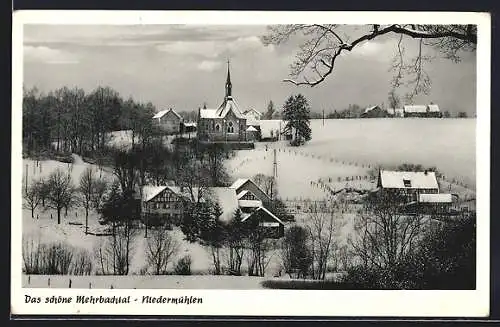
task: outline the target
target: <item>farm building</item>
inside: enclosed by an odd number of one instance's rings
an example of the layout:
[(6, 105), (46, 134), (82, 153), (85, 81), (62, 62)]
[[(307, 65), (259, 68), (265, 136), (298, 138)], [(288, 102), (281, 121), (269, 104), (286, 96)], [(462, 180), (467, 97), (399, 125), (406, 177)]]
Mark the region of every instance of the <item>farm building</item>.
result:
[(380, 170), (377, 185), (378, 191), (387, 192), (392, 192), (395, 194), (404, 196), (406, 199), (406, 205), (411, 206), (417, 206), (424, 210), (430, 208), (447, 210), (453, 201), (451, 194), (439, 193), (439, 184), (436, 177), (435, 172), (429, 171), (418, 172), (406, 171), (396, 171)]
[(242, 222), (248, 223), (252, 226), (264, 228), (264, 232), (268, 238), (281, 238), (284, 234), (284, 225), (283, 221), (282, 221), (266, 208), (261, 206), (249, 214), (247, 214), (242, 218)]
[(434, 104), (429, 104), (431, 105), (406, 105), (403, 107), (404, 113), (404, 117), (426, 117), (430, 118), (431, 117), (438, 118), (442, 117), (442, 114), (440, 110), (438, 105)]
[[(271, 203), (271, 199), (267, 193), (262, 190), (259, 186), (250, 179), (240, 178), (235, 181), (229, 188), (236, 190), (235, 191), (238, 196), (245, 196), (249, 200), (257, 200), (262, 202), (263, 206), (267, 206)], [(247, 191), (244, 195), (243, 191)]]
[(360, 118), (384, 118), (389, 116), (388, 112), (378, 106), (372, 106), (367, 108), (366, 108), (362, 114), (361, 113)]
[(171, 107), (170, 109), (161, 111), (157, 113), (153, 116), (155, 123), (161, 130), (168, 134), (175, 134), (180, 133), (182, 128), (183, 118), (174, 110)]
[(404, 116), (404, 109), (402, 108), (388, 108), (387, 110), (388, 114), (390, 117), (399, 118), (403, 118)]
[(225, 96), (223, 101), (217, 109), (206, 109), (208, 108), (199, 109), (197, 126), (198, 128), (198, 137), (201, 141), (212, 142), (243, 142), (247, 141), (247, 117), (240, 109), (238, 104), (232, 95), (232, 85), (230, 77), (229, 62), (225, 87)]
[(243, 112), (243, 113), (247, 118), (248, 121), (254, 121), (258, 122), (261, 118), (262, 117), (262, 113), (257, 110), (253, 108), (252, 108)]
[(148, 224), (154, 225), (167, 222), (170, 223), (179, 223), (181, 219), (183, 211), (183, 203), (182, 198), (175, 186), (143, 186), (142, 191), (141, 211), (144, 222)]
[[(284, 226), (281, 220), (264, 207), (269, 205), (271, 200), (254, 182), (249, 179), (239, 179), (230, 187), (208, 187), (201, 190), (197, 188), (194, 189), (195, 196), (200, 195), (200, 201), (212, 201), (217, 202), (222, 210), (222, 213), (219, 219), (226, 223), (232, 220), (237, 209), (241, 210), (242, 214), (242, 221), (246, 221), (257, 224), (257, 226), (264, 227), (265, 232), (270, 231), (268, 236), (274, 238), (282, 236)], [(177, 186), (169, 185), (162, 186), (144, 186), (142, 189), (142, 197), (141, 206), (143, 221), (149, 225), (168, 224), (179, 224), (182, 218), (185, 203), (192, 200), (185, 190)]]

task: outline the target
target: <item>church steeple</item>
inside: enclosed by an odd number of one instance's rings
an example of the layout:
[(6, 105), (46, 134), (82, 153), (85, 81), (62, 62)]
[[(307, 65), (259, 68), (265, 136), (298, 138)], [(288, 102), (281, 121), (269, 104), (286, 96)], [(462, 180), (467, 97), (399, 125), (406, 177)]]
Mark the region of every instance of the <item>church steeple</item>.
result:
[(230, 63), (228, 59), (227, 63), (228, 67), (227, 72), (227, 78), (225, 86), (226, 96), (226, 98), (232, 96), (232, 86), (230, 78), (230, 69), (229, 65)]

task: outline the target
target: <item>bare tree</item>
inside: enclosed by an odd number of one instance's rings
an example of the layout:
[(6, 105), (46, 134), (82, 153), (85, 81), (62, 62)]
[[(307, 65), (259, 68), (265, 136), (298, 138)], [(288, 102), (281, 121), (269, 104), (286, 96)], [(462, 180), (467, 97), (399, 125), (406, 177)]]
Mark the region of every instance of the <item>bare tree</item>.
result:
[(311, 266), (312, 279), (325, 279), (327, 269), (329, 260), (333, 255), (336, 249), (337, 245), (336, 241), (334, 237), (341, 222), (341, 214), (344, 203), (338, 202), (329, 202), (327, 206), (321, 207), (315, 204), (310, 206), (311, 208), (308, 219), (309, 222), (306, 227), (309, 233), (310, 244), (311, 252), (313, 260)]
[(87, 167), (82, 174), (80, 178), (79, 190), (82, 196), (82, 203), (85, 209), (85, 234), (89, 233), (88, 232), (88, 220), (89, 210), (91, 206), (92, 202), (93, 193), (95, 188), (96, 177), (96, 173), (92, 167)]
[(426, 220), (424, 216), (420, 214), (409, 214), (404, 211), (402, 206), (405, 202), (405, 197), (401, 195), (392, 193), (382, 192), (370, 196), (365, 205), (365, 210), (355, 219), (355, 225), (356, 237), (349, 240), (351, 246), (355, 255), (362, 265), (366, 267), (379, 268), (383, 269), (392, 267), (404, 261), (410, 253), (418, 247), (418, 241), (422, 235)]
[[(406, 74), (408, 84), (412, 84), (414, 88), (409, 97), (419, 92), (426, 92), (430, 86), (430, 80), (423, 68), (424, 62), (433, 59), (425, 54), (423, 46), (431, 47), (446, 58), (458, 62), (463, 51), (475, 51), (477, 42), (477, 25), (427, 25), (405, 24), (377, 25), (378, 24), (356, 26), (329, 24), (316, 24), (312, 25), (296, 24), (293, 25), (273, 25), (268, 28), (268, 34), (262, 37), (263, 44), (273, 44), (278, 45), (286, 42), (294, 36), (299, 35), (302, 40), (295, 60), (291, 66), (291, 78), (283, 80), (296, 85), (314, 86), (323, 82), (334, 70), (337, 58), (343, 54), (351, 51), (365, 42), (379, 38), (385, 35), (395, 35), (399, 37), (398, 48), (391, 68), (394, 72), (393, 87), (397, 87), (401, 85)], [(403, 39), (409, 39), (418, 41), (418, 48), (416, 56), (408, 62), (405, 58), (405, 49)]]
[(272, 199), (276, 198), (277, 196), (277, 190), (276, 179), (272, 176), (268, 176), (261, 173), (259, 173), (253, 177), (253, 181)]
[(34, 213), (37, 207), (41, 204), (42, 200), (41, 191), (40, 193), (41, 187), (41, 185), (42, 181), (33, 181), (23, 193), (24, 203), (24, 208), (31, 210), (31, 217), (34, 218)]
[(60, 168), (51, 173), (47, 181), (48, 187), (48, 193), (47, 198), (49, 207), (57, 211), (57, 216), (58, 224), (62, 223), (61, 222), (61, 210), (64, 208), (68, 208), (72, 204), (74, 199), (75, 189), (71, 181), (71, 177), (69, 173), (64, 173)]
[(146, 253), (148, 263), (153, 269), (153, 273), (156, 275), (160, 275), (166, 273), (168, 264), (171, 260), (174, 255), (178, 252), (179, 245), (173, 237), (169, 233), (166, 227), (162, 226), (151, 230), (151, 233), (147, 240), (147, 244)]

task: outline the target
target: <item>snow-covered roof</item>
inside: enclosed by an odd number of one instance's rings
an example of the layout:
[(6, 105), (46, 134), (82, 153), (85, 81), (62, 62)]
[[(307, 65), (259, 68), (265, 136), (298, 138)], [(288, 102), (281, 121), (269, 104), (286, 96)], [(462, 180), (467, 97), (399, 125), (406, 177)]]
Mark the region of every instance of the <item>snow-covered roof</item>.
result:
[(261, 200), (238, 200), (238, 203), (240, 207), (247, 208), (257, 208), (263, 205)]
[(246, 178), (239, 178), (229, 187), (236, 190), (238, 190), (244, 184), (248, 181), (252, 181), (250, 179)]
[(364, 110), (364, 113), (368, 113), (368, 112), (377, 108), (379, 107), (376, 105), (374, 106), (369, 107)]
[(257, 132), (257, 129), (255, 127), (251, 126), (249, 126), (246, 130), (246, 131), (253, 132)]
[(183, 124), (185, 125), (183, 126), (190, 127), (195, 127), (197, 126), (195, 122), (187, 122)]
[(154, 119), (158, 119), (162, 117), (170, 111), (180, 119), (182, 119), (182, 118), (176, 111), (171, 108), (170, 109), (159, 111), (161, 112), (156, 113), (153, 117)]
[(443, 193), (439, 194), (420, 194), (419, 197), (419, 202), (426, 203), (451, 203), (452, 201), (452, 195), (450, 194), (446, 194)]
[(383, 188), (395, 188), (402, 189), (406, 188), (415, 189), (437, 189), (439, 188), (437, 180), (434, 172), (420, 172), (398, 171), (394, 171), (380, 170), (380, 183)]
[(219, 118), (224, 118), (231, 111), (234, 113), (237, 118), (242, 119), (246, 119), (246, 117), (239, 108), (239, 106), (236, 101), (232, 96), (227, 96), (224, 100), (223, 102), (217, 110), (216, 115)]
[(280, 220), (280, 219), (267, 209), (264, 207), (262, 206), (260, 207), (254, 211), (249, 215), (243, 218), (242, 221), (243, 222), (249, 219), (256, 213), (260, 211), (264, 211), (266, 213), (275, 220), (279, 223), (284, 225), (283, 221)]
[(211, 119), (218, 118), (217, 113), (217, 109), (200, 109), (200, 118), (204, 118)]
[[(252, 117), (254, 117), (255, 114), (256, 115), (259, 117), (263, 114), (257, 110), (253, 108), (250, 109), (246, 110), (243, 113), (243, 114), (248, 115)], [(254, 115), (252, 115), (253, 113)]]
[(153, 186), (147, 185), (142, 187), (142, 200), (145, 202), (147, 202), (151, 200), (166, 189), (168, 187), (166, 186)]
[(416, 113), (423, 113), (427, 112), (427, 106), (425, 105), (404, 105), (404, 110), (405, 112)]
[(428, 105), (430, 113), (431, 112), (440, 112), (439, 106), (435, 104), (430, 104), (431, 105)]

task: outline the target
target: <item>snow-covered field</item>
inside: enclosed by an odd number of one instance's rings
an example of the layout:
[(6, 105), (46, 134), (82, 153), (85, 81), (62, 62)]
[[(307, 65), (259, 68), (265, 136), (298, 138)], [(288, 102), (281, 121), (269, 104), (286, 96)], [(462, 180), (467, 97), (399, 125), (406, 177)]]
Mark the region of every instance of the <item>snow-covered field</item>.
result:
[[(241, 150), (228, 164), (229, 172), (236, 177), (251, 177), (258, 173), (273, 175), (273, 148), (280, 149), (277, 153), (278, 191), (281, 197), (291, 199), (308, 197), (312, 199), (322, 198), (325, 194), (324, 190), (313, 183), (320, 179), (329, 184), (335, 190), (346, 186), (345, 180), (338, 181), (338, 177), (343, 178), (357, 176), (366, 177), (370, 169), (379, 165), (396, 166), (404, 163), (421, 164), (425, 166), (434, 166), (445, 175), (448, 180), (456, 179), (473, 190), (475, 186), (475, 119), (348, 119), (344, 120), (325, 120), (324, 125), (322, 120), (311, 120), (312, 140), (300, 147), (291, 147), (284, 141), (269, 143), (258, 143), (255, 150)], [(365, 180), (348, 182), (348, 187), (370, 187)]]

